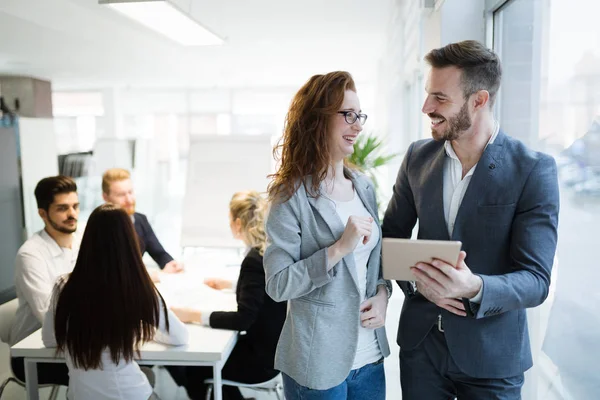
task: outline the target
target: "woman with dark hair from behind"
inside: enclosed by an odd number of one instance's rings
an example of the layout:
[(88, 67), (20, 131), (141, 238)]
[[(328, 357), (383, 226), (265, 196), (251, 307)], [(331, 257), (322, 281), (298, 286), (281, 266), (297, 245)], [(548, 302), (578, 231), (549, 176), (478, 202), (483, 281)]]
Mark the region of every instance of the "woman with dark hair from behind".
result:
[(64, 352), (70, 376), (68, 399), (102, 400), (109, 399), (138, 400), (157, 399), (147, 378), (133, 359), (143, 343), (153, 340), (172, 345), (182, 345), (188, 342), (188, 333), (184, 324), (168, 309), (149, 276), (143, 263), (134, 229), (130, 218), (125, 211), (110, 204), (104, 204), (93, 211), (86, 226), (76, 264), (71, 274), (60, 279), (55, 287), (50, 307), (43, 325), (42, 336), (45, 347), (57, 347), (57, 352)]

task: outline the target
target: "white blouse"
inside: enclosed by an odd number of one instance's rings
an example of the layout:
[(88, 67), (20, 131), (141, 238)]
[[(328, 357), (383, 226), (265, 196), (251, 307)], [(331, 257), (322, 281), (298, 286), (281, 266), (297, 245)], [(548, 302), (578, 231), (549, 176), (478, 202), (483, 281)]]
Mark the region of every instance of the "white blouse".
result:
[[(353, 253), (359, 285), (361, 299), (361, 303), (366, 300), (367, 266), (371, 253), (380, 240), (378, 224), (374, 220), (372, 223), (372, 233), (366, 245), (360, 239)], [(362, 326), (359, 321), (359, 329), (357, 349), (353, 363), (352, 370), (360, 368), (370, 363), (378, 361), (382, 356), (374, 330)], [(362, 202), (355, 190), (353, 200), (347, 201), (334, 201), (336, 208), (336, 212), (345, 226), (350, 216), (354, 215), (359, 216), (372, 216)]]
[[(106, 350), (101, 354), (102, 369), (86, 370), (74, 367), (72, 360), (67, 353), (65, 358), (69, 371), (69, 385), (67, 396), (69, 400), (147, 400), (152, 394), (153, 390), (145, 375), (135, 361), (127, 362), (121, 359), (118, 364), (113, 363), (110, 356), (110, 351)], [(166, 327), (163, 309), (163, 303), (159, 300), (161, 310), (158, 328), (155, 335), (154, 340), (161, 343), (172, 345), (183, 345), (188, 343), (189, 334), (185, 325), (175, 315), (172, 311), (168, 309), (169, 332), (166, 332)], [(42, 337), (45, 347), (56, 347), (54, 328), (55, 300), (46, 314), (42, 329)]]

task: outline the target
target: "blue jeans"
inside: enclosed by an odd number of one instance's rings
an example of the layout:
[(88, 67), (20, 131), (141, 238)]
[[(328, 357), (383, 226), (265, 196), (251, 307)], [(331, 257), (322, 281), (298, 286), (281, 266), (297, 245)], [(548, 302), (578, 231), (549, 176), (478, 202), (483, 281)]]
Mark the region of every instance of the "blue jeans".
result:
[(324, 390), (311, 389), (300, 385), (290, 377), (282, 372), (284, 391), (286, 400), (363, 400), (367, 399), (372, 400), (385, 400), (386, 394), (385, 376), (383, 358), (376, 362), (351, 371), (347, 378), (340, 384), (332, 388)]

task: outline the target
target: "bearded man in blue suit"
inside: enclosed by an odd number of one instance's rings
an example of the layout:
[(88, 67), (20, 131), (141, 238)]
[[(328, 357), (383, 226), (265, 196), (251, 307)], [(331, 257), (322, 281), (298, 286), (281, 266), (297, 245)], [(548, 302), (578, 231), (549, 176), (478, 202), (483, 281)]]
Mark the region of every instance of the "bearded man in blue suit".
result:
[(475, 41), (464, 41), (433, 50), (424, 58), (431, 67), (426, 86), (426, 97), (422, 111), (430, 117), (433, 138), (412, 143), (405, 155), (383, 223), (383, 237), (410, 238), (417, 222), (419, 239), (462, 241), (463, 249), (455, 266), (439, 261), (418, 263), (413, 269), (415, 282), (398, 282), (406, 296), (400, 320), (397, 341), (400, 346), (400, 364), (403, 399), (520, 399), (525, 371), (533, 365), (525, 309), (540, 305), (548, 295), (552, 264), (556, 249), (559, 206), (559, 195), (556, 163), (551, 156), (528, 149), (523, 143), (503, 133), (492, 111), (501, 80), (501, 65), (497, 54)]

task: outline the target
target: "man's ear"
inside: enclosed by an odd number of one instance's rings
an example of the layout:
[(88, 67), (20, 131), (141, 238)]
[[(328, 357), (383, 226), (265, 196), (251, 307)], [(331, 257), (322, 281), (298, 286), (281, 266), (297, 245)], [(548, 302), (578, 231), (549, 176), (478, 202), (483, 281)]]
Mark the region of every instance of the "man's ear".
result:
[(45, 209), (39, 208), (38, 210), (38, 214), (42, 219), (42, 220), (46, 221), (47, 217), (47, 213)]
[(109, 202), (108, 197), (106, 193), (102, 192), (102, 196), (104, 201), (107, 202)]
[(478, 90), (474, 95), (474, 110), (476, 111), (485, 108), (489, 101), (490, 95), (489, 97), (489, 92), (486, 90)]

